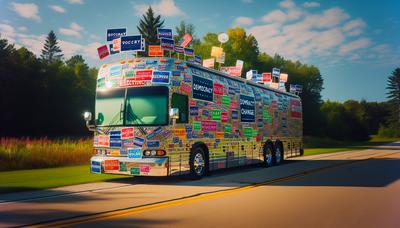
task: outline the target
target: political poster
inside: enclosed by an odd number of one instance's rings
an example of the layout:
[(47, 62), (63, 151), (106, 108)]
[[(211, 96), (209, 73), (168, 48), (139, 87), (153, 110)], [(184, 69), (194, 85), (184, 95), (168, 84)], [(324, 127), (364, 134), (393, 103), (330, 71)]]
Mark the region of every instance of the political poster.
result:
[(280, 71), (280, 69), (278, 68), (273, 68), (272, 71), (272, 77), (277, 78), (273, 81), (279, 81)]
[(195, 55), (194, 58), (195, 63), (201, 65), (202, 65), (202, 57), (197, 55)]
[(109, 54), (108, 48), (107, 45), (104, 45), (102, 46), (98, 48), (97, 47), (98, 54), (100, 59), (102, 59), (108, 56)]
[(215, 63), (215, 59), (214, 58), (210, 58), (208, 59), (204, 59), (203, 62), (203, 66), (209, 68), (213, 68)]
[(288, 78), (288, 74), (286, 73), (280, 73), (279, 80), (281, 82), (287, 82)]
[(265, 73), (262, 73), (262, 82), (265, 83), (271, 83), (272, 81), (271, 73), (269, 72)]
[(158, 39), (164, 38), (169, 39), (173, 39), (172, 29), (162, 28), (157, 28), (157, 35)]
[(252, 97), (240, 94), (240, 112), (241, 122), (255, 122), (255, 101), (254, 97)]
[(107, 41), (111, 41), (117, 38), (119, 38), (125, 36), (126, 36), (126, 28), (119, 28), (117, 29), (107, 29)]
[(211, 50), (211, 57), (213, 57), (217, 58), (221, 56), (223, 52), (223, 48), (219, 47), (213, 46)]
[(224, 63), (225, 61), (225, 52), (221, 52), (223, 53), (218, 57), (216, 58), (216, 62), (220, 63)]
[(186, 47), (192, 40), (192, 36), (189, 34), (185, 34), (182, 39), (183, 39), (183, 41), (180, 46), (182, 47)]
[(184, 48), (180, 46), (175, 45), (174, 48), (174, 52), (183, 54), (184, 52)]
[(148, 48), (149, 49), (148, 54), (151, 57), (162, 57), (163, 55), (163, 49), (162, 51), (161, 46), (157, 45), (149, 45)]
[(153, 71), (152, 79), (152, 83), (159, 84), (169, 84), (171, 73), (170, 71)]
[(184, 48), (184, 55), (187, 56), (194, 56), (194, 49), (188, 48)]
[(131, 36), (127, 36), (121, 37), (121, 51), (138, 51), (142, 50), (142, 36), (140, 35), (135, 35)]
[(193, 78), (192, 86), (192, 90), (193, 98), (212, 102), (213, 100), (213, 82), (212, 80), (193, 75), (192, 80)]
[[(119, 38), (115, 38), (117, 39), (112, 40), (112, 48), (113, 46), (112, 51), (115, 52), (120, 52), (121, 46), (121, 39)], [(111, 52), (111, 49), (110, 50)]]
[(174, 46), (175, 48), (174, 41), (173, 39), (172, 39), (161, 38), (161, 49), (170, 51), (174, 51)]
[(110, 55), (116, 54), (121, 52), (119, 51), (113, 51), (113, 44), (109, 44), (109, 47)]

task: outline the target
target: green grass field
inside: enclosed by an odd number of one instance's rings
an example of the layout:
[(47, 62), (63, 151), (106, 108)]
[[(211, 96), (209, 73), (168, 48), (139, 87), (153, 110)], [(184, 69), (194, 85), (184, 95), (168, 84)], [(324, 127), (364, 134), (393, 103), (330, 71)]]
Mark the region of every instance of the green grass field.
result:
[[(52, 188), (63, 186), (125, 178), (127, 176), (98, 174), (90, 174), (89, 165), (79, 165), (77, 166), (68, 166), (53, 168), (42, 168), (0, 172), (0, 193), (5, 193), (28, 190), (36, 190)], [(21, 169), (21, 165), (26, 164), (30, 161), (41, 161), (46, 160), (47, 155), (51, 160), (43, 165), (67, 164), (76, 163), (87, 164), (91, 155), (90, 154), (91, 143), (89, 140), (81, 141), (84, 145), (77, 145), (78, 150), (72, 146), (73, 141), (57, 141), (53, 144), (48, 140), (36, 142), (25, 141), (29, 143), (25, 145), (19, 140), (16, 146), (11, 146), (11, 142), (7, 142), (6, 146), (3, 145), (3, 157), (5, 147), (12, 151), (14, 158), (23, 158), (14, 164), (20, 164), (16, 167)], [(305, 137), (304, 141), (305, 147), (305, 155), (310, 155), (343, 151), (368, 149), (372, 147), (399, 140), (398, 138), (385, 138), (373, 137), (370, 141), (364, 142), (344, 142), (325, 139)], [(62, 154), (61, 158), (57, 158), (57, 151)], [(35, 159), (35, 156), (41, 156), (40, 159)], [(28, 148), (34, 148), (32, 153)], [(46, 151), (46, 147), (53, 151)], [(18, 147), (23, 149), (18, 151)], [(25, 156), (23, 153), (29, 153)], [(43, 163), (37, 163), (36, 166)], [(10, 155), (9, 159), (13, 158)]]

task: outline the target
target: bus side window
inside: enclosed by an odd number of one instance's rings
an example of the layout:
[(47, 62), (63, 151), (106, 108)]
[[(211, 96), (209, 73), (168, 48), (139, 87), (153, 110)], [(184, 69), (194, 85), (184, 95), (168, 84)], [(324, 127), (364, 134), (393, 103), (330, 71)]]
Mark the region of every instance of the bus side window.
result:
[(177, 119), (176, 123), (188, 123), (188, 96), (180, 94), (174, 93), (173, 92), (172, 97), (171, 108), (178, 108), (179, 110), (179, 119)]

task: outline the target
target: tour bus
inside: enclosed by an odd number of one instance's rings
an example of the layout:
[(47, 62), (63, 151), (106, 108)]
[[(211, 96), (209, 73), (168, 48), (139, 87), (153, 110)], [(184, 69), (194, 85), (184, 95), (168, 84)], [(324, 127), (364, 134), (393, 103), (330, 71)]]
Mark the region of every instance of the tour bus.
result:
[(94, 155), (91, 159), (91, 173), (123, 174), (135, 176), (163, 176), (189, 174), (196, 180), (214, 170), (259, 163), (266, 167), (280, 164), (288, 157), (303, 155), (302, 134), (302, 111), (301, 100), (297, 95), (265, 86), (239, 77), (235, 77), (197, 64), (172, 58), (135, 58), (104, 64), (99, 69), (96, 92), (95, 113), (94, 119), (89, 111), (84, 114), (87, 126), (94, 134)]

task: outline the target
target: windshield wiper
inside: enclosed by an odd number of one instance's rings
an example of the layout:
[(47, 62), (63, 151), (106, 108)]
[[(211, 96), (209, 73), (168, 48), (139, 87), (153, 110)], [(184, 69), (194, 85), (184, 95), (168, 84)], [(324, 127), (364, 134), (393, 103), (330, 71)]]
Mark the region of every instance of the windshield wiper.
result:
[[(128, 118), (130, 118), (131, 120), (131, 118), (136, 120), (141, 121), (142, 125), (143, 124), (143, 120), (142, 122), (137, 116), (137, 115), (134, 114), (133, 111), (131, 111), (132, 108), (129, 102), (128, 104), (128, 108), (127, 112)], [(145, 130), (144, 131), (143, 127), (138, 126), (139, 131), (144, 135), (146, 135), (147, 134)]]
[[(109, 124), (110, 125), (112, 125), (118, 121), (121, 121), (119, 120), (123, 119), (123, 114), (124, 112), (123, 105), (122, 103), (120, 109), (119, 113), (116, 114), (112, 119)], [(108, 126), (110, 127), (105, 127), (105, 130), (102, 132), (105, 134), (109, 134), (110, 131), (116, 128), (114, 127), (116, 126)]]

